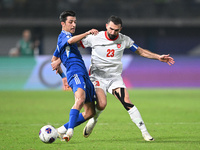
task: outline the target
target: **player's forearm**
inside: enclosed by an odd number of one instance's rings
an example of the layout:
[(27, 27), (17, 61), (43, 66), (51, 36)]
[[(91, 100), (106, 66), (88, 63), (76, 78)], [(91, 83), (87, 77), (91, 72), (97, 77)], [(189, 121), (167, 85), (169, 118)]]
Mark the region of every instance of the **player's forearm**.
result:
[(85, 33), (74, 36), (68, 40), (68, 43), (71, 44), (76, 43), (81, 40), (88, 35), (90, 34), (87, 32), (85, 32)]
[(60, 65), (59, 65), (57, 69), (57, 73), (60, 73), (58, 74), (62, 77), (60, 78), (65, 78), (66, 76), (62, 69)]
[(145, 57), (151, 59), (155, 59), (159, 60), (160, 55), (152, 52), (148, 50), (144, 49), (143, 49), (139, 47), (137, 51), (135, 52), (138, 54), (143, 57)]
[(58, 58), (59, 57), (53, 56), (52, 57), (51, 62), (56, 61)]
[(60, 65), (61, 63), (61, 62), (60, 58), (53, 56), (51, 60), (52, 61), (51, 65), (53, 70), (56, 70), (56, 73), (60, 73), (59, 74), (62, 78), (66, 77), (65, 74), (64, 74), (62, 69)]
[(60, 76), (63, 72), (63, 71), (60, 65), (57, 69), (57, 71), (59, 74)]
[(143, 52), (143, 57), (150, 58), (151, 59), (155, 59), (159, 60), (159, 56), (161, 56), (155, 53), (153, 53), (147, 50), (145, 50), (144, 54)]
[(85, 37), (90, 34), (94, 35), (98, 34), (98, 30), (94, 29), (92, 29), (88, 31), (82, 34), (81, 34), (74, 36), (68, 40), (68, 43), (71, 44), (76, 43), (81, 40)]

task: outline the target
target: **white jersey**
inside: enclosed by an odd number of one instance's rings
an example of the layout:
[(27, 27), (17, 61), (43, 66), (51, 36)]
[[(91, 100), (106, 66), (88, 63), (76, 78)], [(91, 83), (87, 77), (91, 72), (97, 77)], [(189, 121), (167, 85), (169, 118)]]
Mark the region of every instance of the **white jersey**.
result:
[(91, 62), (91, 69), (90, 67), (91, 74), (94, 74), (102, 78), (109, 78), (119, 76), (121, 76), (122, 70), (122, 64), (121, 60), (125, 48), (129, 48), (133, 45), (134, 41), (129, 37), (120, 33), (116, 39), (112, 40), (110, 40), (107, 36), (107, 35), (106, 31), (102, 31), (95, 35), (89, 35), (83, 39), (82, 39), (81, 43), (83, 47), (91, 47), (92, 49)]

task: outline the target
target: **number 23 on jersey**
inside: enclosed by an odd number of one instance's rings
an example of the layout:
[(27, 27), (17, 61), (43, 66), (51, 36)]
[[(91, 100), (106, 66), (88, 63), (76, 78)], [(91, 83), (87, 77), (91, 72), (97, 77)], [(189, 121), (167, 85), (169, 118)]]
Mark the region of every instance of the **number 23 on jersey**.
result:
[(114, 57), (115, 50), (113, 49), (109, 49), (108, 48), (106, 57)]

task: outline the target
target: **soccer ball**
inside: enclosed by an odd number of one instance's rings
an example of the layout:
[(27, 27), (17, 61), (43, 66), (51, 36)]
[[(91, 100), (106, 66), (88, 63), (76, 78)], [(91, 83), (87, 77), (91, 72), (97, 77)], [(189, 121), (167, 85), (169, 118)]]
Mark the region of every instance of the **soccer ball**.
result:
[(52, 143), (57, 139), (58, 135), (58, 133), (56, 129), (51, 125), (46, 125), (42, 127), (39, 132), (39, 137), (42, 142), (47, 143)]

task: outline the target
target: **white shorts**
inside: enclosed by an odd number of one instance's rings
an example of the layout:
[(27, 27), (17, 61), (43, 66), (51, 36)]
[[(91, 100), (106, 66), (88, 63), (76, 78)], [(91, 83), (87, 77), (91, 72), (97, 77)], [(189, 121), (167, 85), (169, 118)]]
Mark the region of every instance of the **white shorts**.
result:
[(113, 78), (114, 77), (110, 78), (101, 78), (97, 76), (95, 76), (92, 74), (91, 76), (90, 74), (90, 79), (94, 85), (95, 89), (98, 88), (100, 88), (104, 90), (106, 96), (108, 91), (110, 94), (114, 94), (112, 93), (113, 89), (120, 88), (126, 88), (126, 87), (121, 76), (117, 76)]

